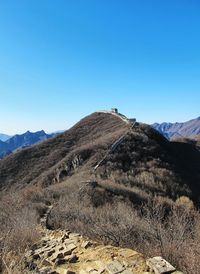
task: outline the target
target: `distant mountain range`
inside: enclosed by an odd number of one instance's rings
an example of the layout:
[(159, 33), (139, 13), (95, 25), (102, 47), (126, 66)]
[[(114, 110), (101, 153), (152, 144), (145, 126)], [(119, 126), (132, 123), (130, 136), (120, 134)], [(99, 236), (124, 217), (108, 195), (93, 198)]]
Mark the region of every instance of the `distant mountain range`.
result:
[(3, 134), (0, 134), (0, 159), (4, 158), (7, 155), (11, 154), (11, 153), (16, 151), (16, 150), (24, 148), (29, 147), (35, 144), (43, 141), (58, 135), (58, 133), (46, 134), (44, 130), (43, 130), (33, 133), (29, 131), (26, 132), (26, 133), (19, 135), (18, 134), (11, 137), (7, 135)]
[(190, 120), (186, 122), (180, 123), (169, 123), (165, 122), (158, 124), (160, 123), (155, 123), (151, 126), (154, 128), (158, 131), (164, 136), (168, 139), (170, 140), (182, 138), (189, 138), (194, 139), (197, 137), (196, 136), (200, 135), (200, 117), (198, 117), (198, 118)]
[[(12, 136), (5, 134), (0, 133), (0, 159), (4, 158), (5, 156), (10, 154), (16, 150), (25, 148), (53, 137), (63, 132), (63, 131), (48, 134), (44, 132), (46, 131), (42, 130), (37, 132), (33, 133), (29, 131), (23, 134), (19, 135), (19, 134)], [(200, 117), (189, 121), (181, 123), (170, 123), (166, 122), (160, 123), (155, 123), (150, 125), (165, 137), (169, 140), (172, 140), (185, 138), (192, 139), (199, 142), (200, 138)]]
[(6, 141), (10, 138), (13, 136), (11, 136), (6, 134), (0, 133), (0, 141)]

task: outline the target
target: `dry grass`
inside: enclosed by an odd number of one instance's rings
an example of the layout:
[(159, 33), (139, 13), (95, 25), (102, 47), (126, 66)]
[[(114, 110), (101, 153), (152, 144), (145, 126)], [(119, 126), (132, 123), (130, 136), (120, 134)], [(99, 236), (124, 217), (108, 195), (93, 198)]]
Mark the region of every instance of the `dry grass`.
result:
[[(135, 207), (131, 202), (122, 200), (120, 196), (110, 197), (97, 186), (96, 188), (91, 188), (83, 193), (71, 192), (62, 196), (52, 211), (48, 221), (49, 228), (66, 228), (80, 233), (98, 241), (117, 246), (129, 247), (143, 253), (148, 257), (161, 255), (179, 269), (188, 274), (200, 274), (200, 269), (199, 263), (200, 257), (200, 235), (199, 231), (200, 225), (200, 214), (196, 211), (187, 206), (182, 205), (178, 205), (167, 199), (161, 198), (154, 199), (154, 202), (150, 202), (139, 207)], [(101, 193), (105, 200), (97, 203), (98, 196), (102, 199)]]
[(52, 184), (53, 180), (58, 169), (63, 166), (63, 163), (68, 164), (73, 156), (83, 150), (84, 152), (87, 146), (94, 148), (92, 151), (94, 155), (96, 150), (98, 153), (108, 148), (113, 141), (127, 131), (128, 126), (120, 119), (111, 115), (100, 113), (95, 113), (82, 120), (69, 130), (62, 134), (56, 137), (43, 142), (30, 148), (23, 150), (11, 155), (0, 161), (0, 189), (14, 187), (18, 186), (22, 187), (31, 183), (38, 183), (39, 181), (43, 181), (47, 184)]
[(22, 273), (22, 269), (24, 268), (24, 254), (26, 249), (39, 239), (39, 234), (36, 230), (37, 221), (38, 217), (35, 210), (31, 206), (31, 204), (27, 205), (23, 204), (20, 195), (16, 194), (7, 195), (1, 200), (0, 205), (0, 222), (1, 226), (0, 235), (0, 266), (1, 272), (11, 274), (9, 273), (17, 274)]
[[(110, 153), (101, 166), (94, 172), (94, 167), (102, 158), (113, 143), (128, 130), (128, 126), (119, 119), (110, 115), (96, 113), (84, 119), (67, 132), (31, 148), (12, 155), (0, 161), (0, 189), (7, 188), (8, 192), (1, 192), (0, 211), (0, 218), (1, 258), (1, 266), (6, 273), (6, 267), (13, 273), (13, 264), (15, 269), (20, 269), (25, 249), (40, 237), (35, 230), (38, 220), (45, 212), (49, 203), (54, 205), (48, 220), (48, 227), (53, 228), (67, 228), (103, 242), (132, 248), (142, 252), (147, 256), (161, 255), (187, 274), (199, 274), (200, 248), (200, 219), (199, 214), (194, 208), (198, 203), (200, 195), (200, 153), (193, 145), (168, 141), (158, 133), (146, 125), (139, 125), (127, 134), (124, 142), (117, 147), (114, 153)], [(78, 165), (74, 165), (74, 159), (79, 159)], [(88, 180), (94, 180), (94, 183), (82, 183)], [(20, 263), (16, 265), (16, 260), (10, 259), (16, 257)], [(194, 207), (191, 201), (195, 202)]]
[[(168, 199), (161, 197), (154, 198), (151, 202), (147, 201), (142, 204), (135, 203), (133, 199), (130, 199), (133, 189), (110, 182), (94, 183), (80, 183), (80, 178), (85, 178), (83, 174), (76, 177), (77, 182), (72, 179), (67, 182), (44, 189), (37, 187), (30, 187), (23, 190), (20, 194), (6, 195), (2, 198), (0, 205), (0, 213), (1, 228), (0, 237), (4, 239), (1, 243), (1, 267), (5, 273), (24, 273), (23, 259), (25, 250), (33, 244), (39, 237), (35, 229), (39, 216), (43, 215), (46, 209), (46, 204), (55, 204), (48, 219), (48, 227), (52, 229), (63, 228), (78, 232), (92, 239), (112, 245), (132, 248), (143, 253), (148, 257), (161, 255), (179, 269), (188, 274), (200, 274), (199, 262), (200, 258), (200, 215), (194, 208), (190, 200), (186, 197), (181, 197), (175, 203)], [(134, 195), (139, 193), (135, 192)]]
[[(33, 147), (14, 154), (0, 161), (0, 188), (20, 187), (22, 188), (28, 184), (39, 184), (46, 186), (67, 180), (69, 177), (84, 170), (89, 171), (90, 175), (94, 172), (93, 168), (105, 155), (112, 144), (125, 133), (129, 131), (121, 145), (116, 149), (114, 153), (110, 153), (103, 163), (95, 173), (96, 178), (102, 180), (106, 179), (125, 186), (133, 188), (137, 187), (151, 196), (157, 195), (170, 197), (174, 200), (181, 196), (188, 196), (198, 204), (200, 193), (200, 187), (198, 183), (200, 179), (200, 167), (199, 169), (200, 154), (198, 150), (192, 145), (181, 143), (169, 142), (156, 131), (146, 125), (140, 125), (136, 126), (132, 129), (120, 119), (112, 115), (101, 113), (95, 113), (82, 120), (72, 128), (64, 133), (58, 136)], [(76, 167), (74, 161), (77, 157), (80, 161)]]

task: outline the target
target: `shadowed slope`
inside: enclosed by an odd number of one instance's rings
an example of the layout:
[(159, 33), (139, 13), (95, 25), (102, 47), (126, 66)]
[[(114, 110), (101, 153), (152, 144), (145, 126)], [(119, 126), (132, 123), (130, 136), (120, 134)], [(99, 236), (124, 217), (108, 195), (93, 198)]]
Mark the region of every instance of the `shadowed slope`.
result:
[(170, 198), (175, 199), (182, 195), (189, 196), (197, 203), (199, 202), (200, 192), (200, 152), (194, 145), (182, 143), (170, 142), (168, 141), (155, 130), (148, 126), (140, 124), (140, 126), (134, 127), (129, 131), (121, 145), (117, 148), (115, 152), (108, 155), (108, 156), (98, 171), (98, 176), (105, 180), (112, 178), (113, 181), (128, 187), (137, 192), (139, 188), (143, 197), (144, 197), (143, 190), (152, 197), (152, 195), (166, 196)]

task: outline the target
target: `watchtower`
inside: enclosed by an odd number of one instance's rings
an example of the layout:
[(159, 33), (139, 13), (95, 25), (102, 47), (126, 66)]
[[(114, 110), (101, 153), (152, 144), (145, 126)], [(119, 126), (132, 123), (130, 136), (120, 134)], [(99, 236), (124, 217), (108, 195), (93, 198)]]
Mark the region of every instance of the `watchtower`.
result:
[(117, 113), (118, 115), (118, 109), (116, 108), (111, 108), (111, 112), (113, 113)]

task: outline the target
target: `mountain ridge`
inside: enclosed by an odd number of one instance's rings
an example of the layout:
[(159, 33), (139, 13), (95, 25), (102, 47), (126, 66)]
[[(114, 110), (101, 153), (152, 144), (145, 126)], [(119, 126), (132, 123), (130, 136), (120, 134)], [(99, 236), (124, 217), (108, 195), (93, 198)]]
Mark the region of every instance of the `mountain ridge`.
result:
[(22, 134), (17, 134), (9, 138), (5, 141), (1, 141), (0, 139), (0, 159), (16, 151), (16, 150), (26, 148), (43, 141), (53, 137), (57, 135), (58, 134), (51, 133), (53, 134), (46, 134), (44, 130), (40, 130), (42, 131), (32, 132), (28, 131)]
[(200, 117), (197, 117), (197, 118), (189, 120), (189, 121), (178, 123), (179, 122), (174, 123), (166, 122), (160, 123), (156, 123), (152, 124), (152, 127), (159, 131), (159, 132), (169, 140), (180, 138), (192, 138), (200, 134)]
[[(60, 245), (69, 241), (71, 246), (71, 236), (75, 236), (77, 244), (77, 233), (91, 240), (95, 240), (110, 246), (108, 251), (116, 261), (116, 255), (111, 254), (110, 245), (131, 248), (140, 252), (148, 258), (160, 254), (178, 268), (190, 269), (188, 273), (199, 274), (198, 267), (199, 258), (198, 251), (198, 235), (195, 234), (199, 226), (200, 217), (194, 209), (199, 206), (200, 190), (200, 151), (193, 145), (189, 143), (171, 142), (149, 125), (138, 123), (118, 114), (95, 112), (81, 120), (71, 128), (54, 138), (48, 139), (31, 147), (19, 150), (0, 161), (0, 190), (2, 194), (2, 200), (0, 207), (3, 212), (0, 216), (3, 226), (1, 239), (6, 239), (8, 228), (13, 227), (12, 234), (8, 235), (15, 240), (9, 250), (21, 246), (21, 239), (31, 239), (28, 251), (26, 244), (22, 250), (26, 255), (25, 268), (39, 269), (48, 263), (48, 268), (57, 266), (58, 273), (62, 273), (61, 265), (69, 270), (71, 259), (76, 268), (75, 262), (81, 262), (81, 254), (68, 254), (69, 250), (60, 249)], [(82, 246), (86, 252), (92, 247), (88, 240), (87, 246)], [(187, 241), (183, 241), (182, 237), (174, 242), (178, 235), (184, 234)], [(53, 239), (52, 235), (56, 236), (56, 251)], [(196, 260), (191, 266), (191, 256)], [(172, 253), (174, 246), (180, 247)], [(60, 232), (68, 233), (60, 236)], [(6, 260), (9, 264), (10, 257)], [(73, 244), (72, 249), (77, 248)], [(198, 269), (194, 271), (196, 264)], [(72, 235), (67, 232), (73, 231)], [(46, 233), (48, 229), (50, 234)]]
[(8, 139), (12, 137), (12, 136), (7, 134), (1, 133), (0, 134), (0, 141), (4, 141), (3, 142), (8, 140)]
[[(0, 176), (1, 188), (15, 187), (20, 183), (21, 186), (29, 184), (51, 185), (67, 180), (83, 171), (82, 180), (90, 180), (96, 177), (100, 179), (102, 186), (106, 184), (102, 182), (109, 180), (118, 185), (124, 183), (126, 187), (132, 188), (139, 194), (140, 200), (150, 195), (159, 195), (167, 196), (172, 199), (184, 195), (190, 197), (195, 201), (198, 201), (200, 194), (200, 187), (197, 183), (200, 177), (200, 169), (198, 164), (200, 160), (200, 153), (193, 145), (182, 143), (170, 142), (166, 139), (158, 132), (149, 126), (144, 124), (138, 124), (126, 123), (118, 117), (107, 113), (96, 112), (84, 118), (70, 129), (56, 137), (47, 140), (32, 147), (17, 152), (8, 156), (0, 162)], [(99, 162), (101, 163), (95, 171), (94, 169)], [(132, 193), (132, 197), (138, 196)]]

